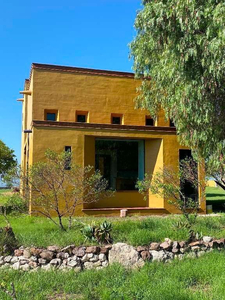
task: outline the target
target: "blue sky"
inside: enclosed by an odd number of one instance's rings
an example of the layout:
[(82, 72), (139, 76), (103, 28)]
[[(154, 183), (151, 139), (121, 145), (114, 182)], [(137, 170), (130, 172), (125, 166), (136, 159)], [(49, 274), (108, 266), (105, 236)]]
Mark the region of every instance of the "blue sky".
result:
[(127, 71), (132, 71), (132, 62), (128, 59), (129, 53), (128, 43), (132, 41), (135, 34), (133, 26), (137, 10), (141, 8), (141, 0), (44, 0), (35, 1), (31, 0), (0, 1), (0, 85), (1, 89), (0, 100), (0, 137), (10, 148), (14, 149), (17, 156), (20, 161), (21, 119), (21, 103), (15, 100), (20, 97), (19, 91), (23, 90), (24, 79), (29, 77), (31, 63), (34, 62), (112, 70)]

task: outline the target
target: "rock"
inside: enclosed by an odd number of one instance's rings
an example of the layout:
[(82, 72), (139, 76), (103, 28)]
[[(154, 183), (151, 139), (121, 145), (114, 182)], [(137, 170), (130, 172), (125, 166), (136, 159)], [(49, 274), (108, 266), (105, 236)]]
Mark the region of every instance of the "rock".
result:
[(75, 245), (70, 245), (60, 250), (63, 252), (66, 252), (70, 254), (72, 254), (72, 252), (75, 247)]
[(77, 264), (77, 261), (72, 259), (73, 258), (68, 258), (67, 265), (73, 268), (73, 267), (77, 266), (78, 262)]
[(37, 262), (31, 261), (29, 263), (30, 268), (32, 268), (33, 269), (38, 267), (38, 266)]
[(5, 264), (6, 263), (10, 263), (12, 259), (12, 256), (6, 256), (4, 259)]
[(57, 258), (56, 259), (52, 259), (50, 262), (50, 265), (56, 266), (60, 266), (62, 262), (61, 263), (61, 259)]
[(100, 253), (99, 256), (99, 260), (101, 261), (105, 261), (106, 259), (106, 255), (102, 253)]
[(136, 264), (135, 263), (134, 268), (142, 268), (143, 267), (145, 263), (143, 259), (141, 257)]
[(17, 270), (21, 269), (20, 268), (20, 264), (21, 263), (17, 262), (12, 265), (12, 269)]
[(177, 248), (172, 248), (172, 253), (174, 254), (178, 254), (180, 250)]
[(180, 248), (180, 246), (178, 242), (176, 241), (175, 240), (172, 244), (172, 248), (175, 249), (175, 248), (178, 249)]
[(109, 250), (113, 249), (112, 248), (112, 245), (110, 244), (106, 245), (105, 244), (105, 248)]
[(11, 264), (13, 264), (19, 261), (19, 258), (17, 256), (13, 256), (15, 257), (12, 257), (11, 262)]
[(44, 259), (49, 262), (50, 261), (52, 260), (54, 255), (53, 252), (46, 250), (45, 250), (40, 253), (40, 257)]
[(49, 246), (48, 245), (47, 250), (53, 252), (58, 252), (60, 249), (58, 246), (54, 245), (53, 246)]
[(202, 243), (201, 241), (197, 241), (189, 243), (189, 247), (199, 246), (203, 244)]
[(87, 262), (89, 259), (87, 254), (85, 254), (81, 259), (82, 262)]
[(23, 257), (19, 257), (19, 259), (20, 265), (24, 265), (29, 263), (29, 259), (27, 259)]
[(184, 241), (183, 241), (179, 242), (180, 249), (181, 248), (185, 248), (186, 244), (186, 242)]
[(137, 264), (139, 257), (138, 253), (135, 249), (135, 248), (131, 246), (124, 243), (118, 243), (113, 245), (111, 250), (109, 252), (109, 264), (115, 263), (119, 263), (124, 266), (127, 267), (131, 268), (135, 267), (135, 264)]
[(15, 250), (14, 251), (14, 255), (17, 256), (22, 256), (23, 254), (23, 250), (17, 249)]
[(97, 262), (99, 258), (99, 256), (98, 255), (94, 255), (93, 257), (88, 260), (91, 262)]
[(94, 257), (94, 254), (92, 253), (88, 253), (87, 255), (88, 259), (90, 259)]
[(97, 267), (101, 266), (101, 261), (96, 261), (98, 262), (94, 262), (93, 266), (96, 268)]
[(143, 260), (144, 261), (150, 260), (151, 259), (151, 255), (149, 251), (142, 251), (141, 253), (141, 257)]
[(138, 252), (147, 251), (148, 251), (148, 247), (142, 246), (138, 246), (137, 249)]
[(31, 257), (31, 253), (29, 248), (25, 248), (27, 249), (24, 249), (23, 254), (24, 257), (26, 258), (30, 258)]
[(41, 258), (39, 258), (38, 261), (40, 265), (45, 265), (47, 262), (45, 259)]
[(103, 261), (102, 263), (102, 267), (107, 267), (109, 265), (108, 261)]
[(35, 256), (31, 256), (30, 259), (30, 261), (35, 262), (39, 261), (37, 260), (39, 259)]
[(65, 252), (61, 252), (57, 253), (56, 257), (61, 259), (65, 259), (69, 258), (69, 253)]
[(194, 246), (190, 248), (192, 249), (191, 250), (195, 252), (199, 251), (201, 248), (198, 246)]
[(101, 247), (100, 252), (101, 253), (107, 255), (109, 251), (110, 250), (106, 247)]
[(100, 251), (100, 247), (94, 246), (90, 246), (92, 247), (87, 247), (86, 249), (86, 253), (91, 253), (98, 254)]
[(207, 236), (203, 236), (203, 241), (204, 243), (208, 243), (212, 241), (214, 239), (211, 237)]
[(72, 253), (78, 257), (83, 257), (85, 254), (85, 249), (87, 248), (83, 247), (78, 247), (80, 248), (74, 248), (72, 252)]
[(21, 270), (25, 271), (29, 271), (30, 269), (30, 268), (29, 264), (23, 264), (25, 265), (21, 265), (20, 268)]
[(205, 254), (205, 251), (198, 251), (197, 254), (198, 257), (200, 257)]
[(73, 269), (75, 273), (77, 273), (81, 271), (83, 269), (79, 266), (77, 266)]
[(30, 248), (30, 252), (32, 256), (36, 256), (39, 257), (40, 253), (44, 250), (38, 248), (32, 247)]
[(187, 254), (187, 258), (196, 258), (196, 253), (195, 252), (191, 252)]
[(166, 241), (160, 244), (160, 248), (164, 250), (170, 250), (172, 247), (172, 243), (169, 243)]
[(165, 254), (166, 253), (162, 250), (158, 251), (154, 250), (150, 250), (150, 253), (152, 257), (152, 261), (165, 261), (167, 257)]
[(158, 243), (154, 243), (154, 242), (150, 244), (149, 250), (156, 250), (154, 251), (159, 250), (160, 246), (160, 244)]
[(94, 265), (94, 263), (92, 262), (85, 262), (84, 264), (84, 268), (87, 269), (93, 269)]

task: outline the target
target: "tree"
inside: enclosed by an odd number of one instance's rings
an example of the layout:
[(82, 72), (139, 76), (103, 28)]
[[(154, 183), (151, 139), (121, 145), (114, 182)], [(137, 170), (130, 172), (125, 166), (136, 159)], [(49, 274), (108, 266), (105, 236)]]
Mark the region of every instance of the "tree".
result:
[(137, 35), (131, 44), (131, 55), (134, 61), (134, 69), (137, 78), (141, 78), (142, 82), (137, 99), (137, 107), (148, 109), (155, 118), (159, 110), (163, 107), (167, 118), (171, 118), (175, 124), (182, 143), (199, 151), (201, 155), (207, 158), (213, 153), (217, 153), (219, 147), (223, 156), (224, 154), (225, 130), (225, 4), (223, 0), (143, 0), (143, 8), (137, 15), (135, 23)]
[[(76, 207), (82, 204), (88, 204), (96, 202), (103, 198), (112, 196), (113, 192), (107, 189), (108, 187), (108, 183), (102, 176), (99, 171), (94, 171), (92, 166), (81, 167), (72, 162), (72, 158), (71, 153), (65, 152), (58, 154), (48, 149), (45, 154), (46, 161), (36, 163), (30, 167), (28, 173), (22, 175), (21, 177), (24, 183), (25, 194), (32, 203), (32, 212), (40, 214), (48, 218), (56, 225), (65, 230), (62, 220), (65, 216), (69, 217), (69, 227), (71, 227), (72, 217), (74, 215)], [(52, 216), (57, 215), (57, 220)]]
[(16, 158), (13, 150), (6, 146), (4, 142), (0, 140), (0, 176), (4, 176), (4, 174), (12, 168), (15, 167), (16, 163)]
[[(202, 180), (198, 174), (198, 166), (196, 162), (192, 159), (186, 159), (181, 161), (180, 166), (178, 171), (170, 167), (165, 167), (151, 178), (146, 174), (144, 180), (136, 182), (140, 193), (144, 195), (146, 200), (149, 194), (149, 191), (164, 198), (169, 204), (173, 205), (180, 210), (190, 225), (193, 220), (192, 216), (194, 216), (194, 220), (196, 219), (200, 204), (204, 201), (205, 195), (205, 179)], [(201, 190), (201, 194), (197, 193), (199, 188)]]

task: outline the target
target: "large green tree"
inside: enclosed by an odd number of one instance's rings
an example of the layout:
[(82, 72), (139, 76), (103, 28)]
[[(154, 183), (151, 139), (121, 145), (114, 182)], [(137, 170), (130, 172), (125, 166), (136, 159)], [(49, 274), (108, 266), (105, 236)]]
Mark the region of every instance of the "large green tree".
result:
[(7, 146), (5, 144), (1, 139), (0, 142), (0, 176), (2, 176), (12, 168), (15, 167), (16, 163), (16, 158), (14, 154), (14, 150), (11, 149)]
[(134, 69), (137, 77), (142, 79), (142, 83), (137, 101), (137, 107), (147, 108), (154, 117), (158, 111), (161, 107), (166, 111), (166, 116), (174, 121), (180, 138), (183, 143), (194, 148), (198, 148), (203, 156), (208, 157), (212, 153), (224, 151), (225, 135), (225, 2), (221, 0), (145, 0), (141, 11), (137, 14), (135, 25), (138, 34), (131, 44), (131, 55), (134, 60)]

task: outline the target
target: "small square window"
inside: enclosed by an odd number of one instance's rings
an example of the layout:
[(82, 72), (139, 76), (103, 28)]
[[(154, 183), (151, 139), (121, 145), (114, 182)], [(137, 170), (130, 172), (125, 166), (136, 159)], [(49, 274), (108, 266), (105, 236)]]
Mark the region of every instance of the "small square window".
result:
[(89, 113), (86, 111), (76, 111), (76, 122), (83, 123), (88, 123), (89, 121), (88, 122), (89, 118)]
[(50, 121), (57, 121), (58, 119), (58, 110), (54, 110), (50, 109), (49, 110), (45, 110), (44, 113), (45, 120)]
[(175, 127), (175, 126), (174, 122), (170, 119), (170, 127)]
[(46, 118), (48, 121), (56, 121), (56, 113), (47, 113)]
[(146, 116), (146, 124), (144, 125), (149, 126), (154, 126), (154, 122), (153, 118), (152, 118), (148, 116)]
[(86, 121), (86, 115), (78, 114), (77, 117), (77, 122), (81, 122), (85, 123)]
[(112, 119), (112, 124), (115, 124), (120, 125), (121, 123), (121, 117), (119, 117), (113, 116)]

